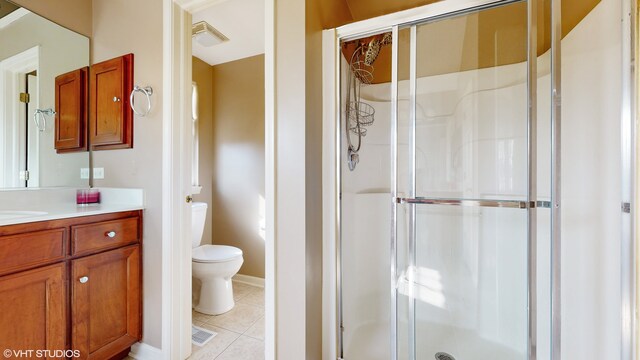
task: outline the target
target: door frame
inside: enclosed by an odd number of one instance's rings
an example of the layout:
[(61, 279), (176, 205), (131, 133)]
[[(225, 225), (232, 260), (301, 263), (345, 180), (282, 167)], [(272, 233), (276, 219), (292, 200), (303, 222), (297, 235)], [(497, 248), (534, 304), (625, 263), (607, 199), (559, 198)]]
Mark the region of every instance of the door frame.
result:
[[(3, 113), (0, 116), (6, 119), (14, 119), (8, 124), (3, 124), (0, 128), (0, 137), (2, 137), (4, 146), (17, 144), (20, 146), (24, 144), (28, 135), (26, 132), (26, 125), (22, 121), (31, 119), (26, 112), (22, 103), (18, 101), (17, 97), (9, 97), (9, 94), (17, 94), (24, 91), (25, 85), (25, 74), (35, 70), (39, 72), (39, 61), (40, 51), (39, 46), (35, 46), (10, 57), (0, 61), (0, 109)], [(20, 172), (20, 161), (15, 160), (20, 158), (15, 152), (5, 148), (4, 155), (0, 159), (0, 167), (3, 169), (10, 169), (11, 174)], [(36, 152), (33, 159), (32, 166), (37, 169), (39, 165), (39, 149), (40, 137), (36, 136), (34, 140), (37, 141), (33, 145)], [(7, 180), (4, 171), (1, 175), (0, 183), (5, 183)], [(13, 184), (23, 183), (14, 179), (8, 186), (13, 187)], [(37, 102), (40, 96), (35, 96)], [(38, 176), (37, 172), (32, 175)], [(39, 106), (36, 102), (35, 107)]]
[[(388, 31), (396, 33), (398, 25), (416, 22), (474, 8), (490, 7), (511, 2), (510, 0), (447, 0), (358, 22), (323, 31), (323, 155), (323, 242), (323, 351), (325, 359), (342, 359), (342, 347), (340, 334), (342, 313), (341, 297), (340, 250), (340, 180), (341, 159), (340, 122), (340, 42), (344, 39), (352, 39)], [(551, 348), (553, 360), (560, 360), (561, 333), (560, 292), (560, 256), (561, 242), (559, 225), (552, 235), (552, 302), (551, 308), (552, 320)], [(561, 37), (559, 11), (562, 0), (551, 0), (555, 14), (552, 19), (552, 45), (555, 51), (553, 80), (554, 98), (552, 114), (552, 127), (558, 132), (560, 128), (560, 60), (559, 54)], [(529, 325), (535, 329), (536, 316), (535, 307), (536, 289), (535, 264), (530, 258), (529, 271), (529, 299), (533, 308), (529, 313)], [(560, 162), (554, 162), (552, 166), (557, 185), (553, 190), (552, 201), (556, 206), (552, 207), (552, 218), (558, 225), (560, 218)], [(529, 339), (528, 351), (530, 360), (536, 359), (536, 342), (535, 333)], [(529, 230), (529, 250), (536, 248), (534, 223)], [(528, 1), (529, 20), (535, 25), (535, 1)], [(528, 35), (529, 46), (535, 48), (536, 40), (536, 31), (530, 31)], [(529, 196), (536, 197), (535, 181), (529, 181)], [(535, 97), (535, 79), (529, 82), (530, 99)], [(559, 153), (560, 149), (559, 137), (555, 137), (552, 153)], [(395, 249), (395, 232), (392, 224), (391, 245), (393, 253)], [(529, 163), (529, 174), (533, 169), (533, 179), (535, 179), (535, 163)], [(530, 51), (529, 58), (530, 65), (538, 56)], [(529, 116), (532, 120), (535, 125), (535, 111), (530, 111)], [(535, 74), (535, 64), (529, 66), (529, 72)], [(397, 335), (396, 327), (392, 325), (392, 337)], [(530, 219), (527, 223), (535, 222), (535, 215), (529, 215)], [(393, 269), (395, 256), (392, 256), (391, 263)], [(395, 323), (392, 310), (392, 324)], [(392, 309), (396, 305), (392, 299)], [(392, 187), (395, 179), (391, 180)]]
[(640, 269), (637, 264), (639, 247), (638, 242), (639, 230), (636, 225), (638, 208), (636, 204), (640, 177), (638, 173), (639, 168), (637, 164), (640, 154), (637, 140), (638, 102), (637, 97), (639, 93), (640, 80), (636, 69), (640, 47), (638, 43), (639, 30), (638, 25), (638, 0), (621, 0), (622, 50), (622, 68), (621, 134), (622, 178), (621, 188), (622, 198), (622, 228), (620, 253), (621, 289), (621, 360), (634, 360), (638, 358), (638, 351), (639, 337), (637, 312), (639, 307), (638, 300)]
[(191, 122), (186, 120), (190, 111), (187, 100), (190, 94), (191, 75), (190, 42), (190, 16), (172, 0), (163, 0), (163, 122), (162, 185), (163, 202), (162, 209), (162, 225), (163, 229), (162, 246), (162, 359), (166, 360), (187, 358), (191, 351), (190, 331), (191, 327), (191, 242), (183, 239), (191, 237), (190, 213), (186, 198), (191, 193), (191, 149), (190, 128)]

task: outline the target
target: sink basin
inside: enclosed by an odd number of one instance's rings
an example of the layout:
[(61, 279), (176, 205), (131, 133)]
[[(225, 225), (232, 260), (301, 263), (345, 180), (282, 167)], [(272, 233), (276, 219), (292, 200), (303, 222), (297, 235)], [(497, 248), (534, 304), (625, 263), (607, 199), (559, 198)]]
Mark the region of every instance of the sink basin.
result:
[(0, 210), (0, 220), (7, 220), (12, 219), (29, 217), (45, 215), (49, 213), (42, 211), (28, 211), (6, 210)]

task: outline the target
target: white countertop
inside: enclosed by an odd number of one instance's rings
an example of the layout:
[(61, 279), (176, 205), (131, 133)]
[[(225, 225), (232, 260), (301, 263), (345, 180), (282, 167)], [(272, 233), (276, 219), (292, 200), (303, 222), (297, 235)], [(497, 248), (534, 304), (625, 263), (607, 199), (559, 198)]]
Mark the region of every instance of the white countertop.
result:
[(80, 206), (73, 204), (62, 204), (30, 211), (39, 211), (46, 212), (46, 214), (30, 215), (27, 216), (19, 215), (12, 217), (6, 214), (7, 218), (1, 218), (10, 210), (4, 211), (0, 211), (0, 226), (36, 222), (61, 219), (120, 212), (139, 210), (143, 210), (144, 206), (138, 206), (127, 204), (98, 204), (94, 205)]
[(0, 192), (0, 226), (70, 218), (120, 212), (140, 210), (144, 210), (144, 195), (142, 189), (123, 189), (101, 188), (101, 204), (75, 205), (75, 189), (51, 189), (16, 191)]

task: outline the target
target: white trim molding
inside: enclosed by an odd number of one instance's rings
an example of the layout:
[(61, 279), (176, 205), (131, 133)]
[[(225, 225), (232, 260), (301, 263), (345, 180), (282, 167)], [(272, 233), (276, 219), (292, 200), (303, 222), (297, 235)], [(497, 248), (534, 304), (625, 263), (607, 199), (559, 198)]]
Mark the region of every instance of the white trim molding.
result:
[(277, 348), (276, 343), (278, 335), (276, 331), (277, 302), (276, 291), (277, 282), (276, 275), (276, 162), (276, 113), (275, 106), (276, 96), (275, 67), (276, 55), (275, 38), (276, 34), (275, 13), (275, 0), (265, 0), (265, 126), (265, 257), (265, 360), (275, 360), (277, 356)]
[(205, 9), (214, 5), (224, 2), (228, 0), (174, 0), (180, 7), (186, 11), (190, 12), (192, 14)]
[(337, 144), (339, 133), (338, 121), (339, 117), (337, 94), (338, 78), (337, 47), (336, 29), (323, 31), (323, 155), (323, 254), (323, 359), (337, 359), (337, 317), (336, 268), (337, 264), (336, 257), (338, 234), (338, 176), (337, 169), (339, 155), (337, 149)]
[(14, 22), (20, 19), (26, 15), (31, 13), (30, 11), (25, 8), (19, 8), (5, 16), (1, 18), (0, 19), (0, 29), (2, 29), (10, 25)]
[(162, 254), (162, 354), (157, 359), (171, 360), (176, 359), (186, 359), (191, 352), (191, 244), (182, 240), (191, 236), (190, 209), (184, 198), (191, 192), (191, 122), (180, 120), (190, 118), (191, 110), (190, 102), (191, 84), (191, 16), (171, 0), (163, 0), (163, 123), (163, 148), (162, 159), (163, 165), (162, 186), (163, 200), (162, 217), (163, 221)]
[(233, 278), (234, 281), (245, 284), (258, 287), (264, 288), (265, 286), (265, 279), (257, 277), (246, 275), (240, 274), (236, 274)]
[(159, 349), (147, 344), (143, 343), (137, 343), (132, 346), (129, 355), (131, 357), (138, 360), (155, 360), (163, 358), (163, 352)]
[(622, 30), (622, 49), (621, 78), (622, 88), (621, 111), (621, 137), (622, 175), (621, 188), (622, 202), (627, 209), (623, 208), (621, 221), (620, 268), (621, 277), (620, 281), (621, 291), (621, 360), (637, 360), (638, 333), (637, 274), (637, 222), (637, 156), (637, 105), (638, 83), (636, 63), (638, 30), (637, 23), (637, 0), (621, 0)]
[[(0, 187), (19, 187), (24, 186), (24, 180), (19, 180), (19, 173), (26, 167), (26, 143), (27, 129), (22, 119), (32, 120), (18, 99), (16, 95), (25, 90), (24, 79), (26, 73), (39, 70), (40, 46), (36, 46), (0, 61), (0, 118), (8, 119), (0, 125), (0, 154), (4, 154), (0, 158)], [(36, 169), (39, 163), (39, 148), (40, 136), (35, 137), (36, 142), (33, 147), (36, 150), (29, 170)], [(38, 174), (37, 170), (33, 175), (35, 180)], [(39, 95), (34, 97), (39, 100)], [(39, 106), (36, 101), (35, 107)]]

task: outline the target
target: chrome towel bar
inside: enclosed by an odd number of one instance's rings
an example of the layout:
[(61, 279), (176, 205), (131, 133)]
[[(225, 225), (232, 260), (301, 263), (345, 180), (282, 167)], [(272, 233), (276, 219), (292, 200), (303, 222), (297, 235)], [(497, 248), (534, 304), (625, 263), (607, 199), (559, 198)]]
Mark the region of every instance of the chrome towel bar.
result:
[(508, 200), (467, 199), (455, 199), (433, 198), (401, 198), (399, 197), (394, 200), (399, 204), (413, 204), (436, 205), (458, 206), (473, 207), (483, 207), (506, 208), (526, 209), (533, 208), (551, 208), (551, 201), (530, 201)]

